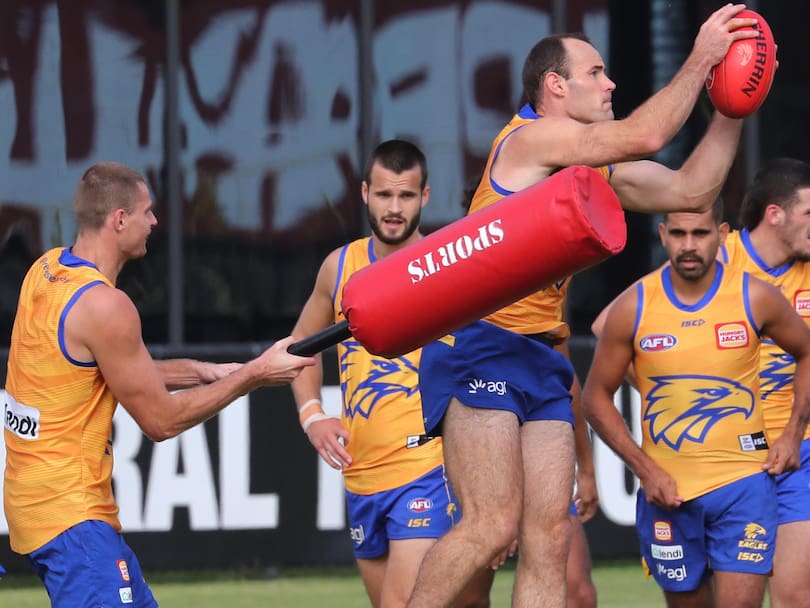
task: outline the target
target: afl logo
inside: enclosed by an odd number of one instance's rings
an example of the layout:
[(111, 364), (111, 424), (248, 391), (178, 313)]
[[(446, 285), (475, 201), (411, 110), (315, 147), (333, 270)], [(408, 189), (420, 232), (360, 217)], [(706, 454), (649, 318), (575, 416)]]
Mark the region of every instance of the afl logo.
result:
[(639, 343), (641, 350), (648, 352), (655, 352), (664, 351), (673, 348), (677, 343), (677, 337), (667, 334), (653, 334), (642, 337)]
[(432, 507), (432, 501), (427, 498), (416, 498), (409, 501), (408, 505), (408, 509), (413, 512), (417, 513), (421, 513), (430, 510)]

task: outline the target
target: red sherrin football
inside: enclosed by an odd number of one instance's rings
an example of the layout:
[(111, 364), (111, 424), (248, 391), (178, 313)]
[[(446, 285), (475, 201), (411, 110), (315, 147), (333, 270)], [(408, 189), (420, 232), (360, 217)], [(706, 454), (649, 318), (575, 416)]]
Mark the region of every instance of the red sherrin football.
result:
[(735, 16), (741, 18), (755, 18), (759, 20), (755, 26), (741, 29), (755, 29), (759, 34), (757, 38), (741, 40), (732, 43), (723, 61), (713, 67), (706, 82), (709, 97), (718, 111), (731, 118), (743, 118), (757, 110), (764, 102), (770, 89), (776, 69), (776, 45), (770, 28), (762, 16), (752, 10), (743, 10)]

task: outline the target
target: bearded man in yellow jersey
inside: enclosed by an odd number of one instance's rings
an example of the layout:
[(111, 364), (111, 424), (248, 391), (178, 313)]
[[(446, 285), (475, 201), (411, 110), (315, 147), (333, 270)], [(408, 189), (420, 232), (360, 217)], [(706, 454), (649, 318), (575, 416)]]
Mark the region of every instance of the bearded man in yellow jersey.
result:
[[(806, 323), (810, 324), (810, 164), (797, 159), (779, 158), (766, 163), (756, 174), (744, 197), (740, 213), (741, 230), (731, 233), (720, 251), (719, 259), (778, 287), (782, 294)], [(805, 431), (801, 451), (801, 464), (798, 470), (777, 476), (778, 525), (774, 561), (774, 572), (768, 584), (772, 608), (810, 608), (810, 578), (806, 573), (806, 565), (810, 560), (810, 431)], [(792, 356), (780, 349), (769, 336), (763, 336), (761, 352), (760, 389), (766, 429), (769, 439), (775, 439), (783, 433), (789, 420), (794, 399), (795, 362)]]
[[(636, 524), (643, 560), (672, 608), (703, 607), (755, 608), (762, 605), (767, 578), (773, 565), (777, 520), (775, 476), (798, 467), (801, 443), (810, 414), (810, 330), (775, 287), (715, 258), (728, 230), (718, 201), (712, 213), (670, 213), (658, 229), (670, 263), (644, 277), (621, 294), (609, 308), (583, 392), (584, 413), (594, 429), (640, 479), (641, 487), (637, 495)], [(797, 361), (796, 401), (781, 437), (767, 436), (759, 392), (760, 338), (766, 334)], [(641, 397), (642, 444), (639, 448), (612, 401), (631, 363)]]
[[(112, 422), (117, 403), (121, 403), (151, 440), (163, 441), (209, 418), (240, 396), (263, 385), (288, 384), (304, 367), (315, 364), (313, 358), (292, 356), (285, 350), (293, 340), (288, 336), (246, 364), (215, 364), (183, 359), (154, 362), (142, 341), (140, 317), (131, 299), (114, 285), (126, 261), (145, 256), (147, 239), (157, 222), (147, 184), (139, 173), (118, 163), (102, 162), (88, 168), (79, 181), (73, 203), (79, 233), (73, 247), (59, 247), (42, 254), (32, 265), (23, 282), (11, 338), (6, 384), (4, 432), (7, 455), (5, 472), (4, 503), (12, 550), (27, 555), (44, 584), (55, 608), (129, 605), (148, 608), (157, 605), (142, 575), (138, 560), (124, 541), (111, 482), (113, 463)], [(169, 390), (190, 388), (173, 394)]]
[[(369, 354), (354, 338), (338, 343), (337, 350), (343, 405), (341, 419), (325, 416), (320, 401), (322, 378), (321, 355), (316, 355), (317, 365), (303, 372), (292, 384), (303, 430), (326, 463), (342, 471), (346, 490), (349, 523), (357, 564), (373, 607), (393, 608), (405, 605), (424, 554), (461, 516), (445, 474), (441, 439), (425, 434), (418, 388), (419, 349), (391, 360)], [(302, 311), (292, 336), (305, 338), (343, 319), (341, 304), (342, 287), (354, 272), (422, 238), (419, 228), (420, 212), (429, 199), (428, 172), (424, 155), (415, 145), (399, 139), (382, 142), (371, 154), (365, 169), (362, 193), (372, 231), (371, 237), (356, 240), (332, 252), (323, 262), (312, 293)], [(493, 571), (483, 565), (456, 606), (487, 607)]]
[[(413, 608), (447, 605), (476, 571), (518, 537), (520, 551), (512, 602), (516, 606), (566, 606), (566, 566), (572, 527), (569, 510), (573, 487), (575, 454), (571, 400), (573, 369), (564, 354), (554, 349), (569, 333), (561, 314), (567, 280), (505, 308), (443, 340), (424, 346), (420, 369), (422, 399), (427, 433), (443, 435), (448, 473), (465, 515), (460, 524), (436, 543), (425, 558), (409, 605)], [(722, 61), (732, 41), (756, 36), (738, 29), (755, 21), (734, 17), (744, 6), (729, 4), (713, 13), (702, 26), (689, 56), (672, 81), (623, 120), (614, 120), (611, 98), (616, 85), (607, 77), (604, 60), (583, 34), (564, 34), (545, 37), (530, 52), (522, 68), (525, 104), (495, 139), (470, 213), (541, 181), (560, 168), (580, 164), (599, 168), (614, 188), (624, 208), (652, 212), (707, 209), (717, 195), (735, 155), (743, 122), (715, 114), (706, 134), (681, 169), (676, 172), (654, 162), (636, 160), (656, 153), (679, 131), (690, 114), (712, 66)]]

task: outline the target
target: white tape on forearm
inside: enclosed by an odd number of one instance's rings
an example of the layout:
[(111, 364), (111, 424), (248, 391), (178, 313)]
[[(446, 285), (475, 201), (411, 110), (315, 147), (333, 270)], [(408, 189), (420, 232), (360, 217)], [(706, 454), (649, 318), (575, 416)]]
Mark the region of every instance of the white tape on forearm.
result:
[(313, 405), (321, 405), (321, 400), (317, 398), (314, 398), (307, 401), (298, 408), (298, 413), (301, 414), (305, 410)]
[(336, 418), (337, 417), (327, 415), (327, 414), (320, 412), (313, 414), (303, 421), (302, 424), (303, 431), (306, 433), (311, 425), (315, 422), (332, 418)]

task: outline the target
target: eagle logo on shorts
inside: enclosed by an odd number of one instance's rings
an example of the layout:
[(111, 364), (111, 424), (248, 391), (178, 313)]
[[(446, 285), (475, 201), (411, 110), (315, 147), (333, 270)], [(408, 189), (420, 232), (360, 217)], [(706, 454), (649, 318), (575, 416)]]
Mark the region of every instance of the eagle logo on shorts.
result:
[(755, 401), (753, 393), (740, 383), (722, 377), (698, 375), (674, 375), (649, 378), (655, 384), (646, 397), (647, 404), (642, 421), (649, 423), (649, 434), (655, 444), (663, 443), (675, 451), (679, 450), (685, 440), (701, 444), (713, 426), (724, 418), (740, 413), (747, 418), (753, 413)]
[[(761, 368), (760, 375), (760, 385), (761, 395), (763, 399), (767, 399), (769, 395), (784, 388), (792, 383), (794, 378), (794, 371), (795, 359), (787, 353), (782, 352), (780, 353), (769, 353), (767, 363)], [(774, 344), (769, 340), (763, 340), (761, 345)]]
[[(341, 386), (342, 393), (350, 398), (345, 404), (345, 416), (352, 418), (357, 414), (367, 419), (380, 399), (398, 394), (403, 398), (409, 397), (418, 391), (418, 384), (415, 379), (419, 369), (415, 363), (404, 356), (393, 359), (374, 357), (365, 352), (361, 344), (355, 341), (344, 341), (345, 352), (340, 356)], [(366, 377), (355, 378), (349, 373), (353, 364), (357, 361), (357, 356), (370, 357), (371, 370)], [(403, 380), (409, 381), (411, 384), (402, 384)]]
[(759, 536), (765, 536), (767, 533), (765, 529), (760, 525), (754, 522), (751, 522), (745, 526), (744, 533), (746, 539), (755, 539)]

